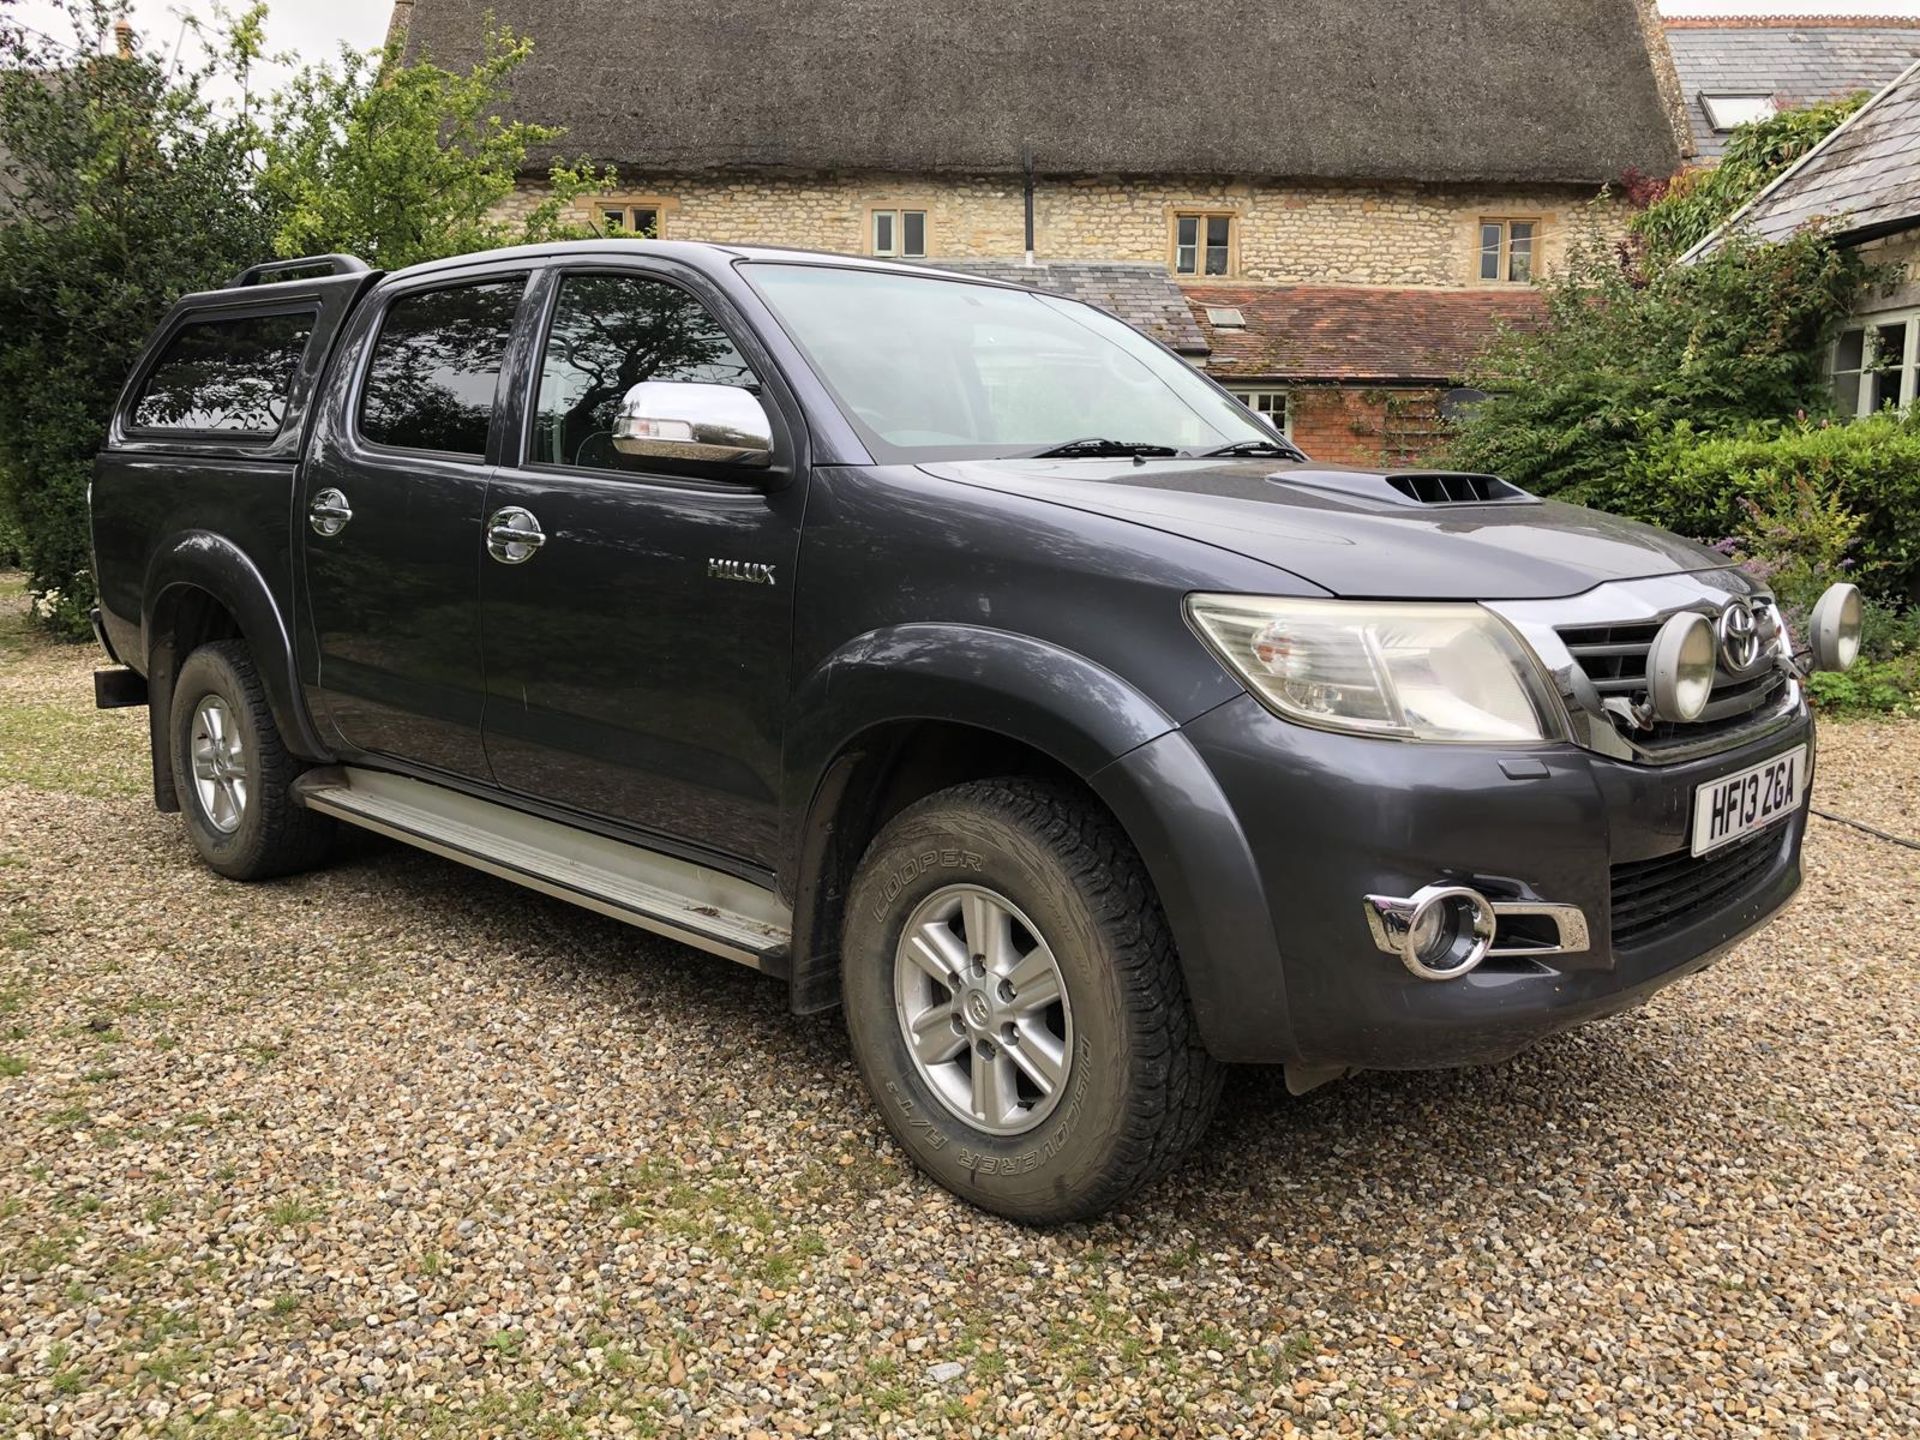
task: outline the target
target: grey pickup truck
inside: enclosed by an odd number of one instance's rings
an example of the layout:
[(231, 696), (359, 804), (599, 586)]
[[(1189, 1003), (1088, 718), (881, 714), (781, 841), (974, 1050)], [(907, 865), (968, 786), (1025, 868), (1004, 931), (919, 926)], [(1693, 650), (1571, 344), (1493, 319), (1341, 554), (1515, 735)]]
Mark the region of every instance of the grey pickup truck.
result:
[(495, 251), (383, 274), (346, 255), (267, 265), (177, 303), (130, 376), (92, 480), (102, 704), (148, 707), (155, 799), (220, 875), (253, 881), (321, 864), (337, 823), (365, 827), (756, 968), (786, 985), (794, 1012), (840, 1008), (875, 1106), (912, 1160), (961, 1197), (1031, 1224), (1095, 1215), (1172, 1166), (1204, 1131), (1227, 1063), (1280, 1064), (1297, 1092), (1357, 1070), (1479, 1064), (1648, 998), (1764, 923), (1796, 891), (1814, 747), (1803, 674), (1852, 662), (1860, 597), (1836, 586), (1795, 634), (1762, 587), (1718, 554), (1645, 526), (1534, 497), (1488, 475), (1322, 467), (1177, 356), (1095, 308), (1017, 287), (846, 257), (690, 244), (593, 242)]

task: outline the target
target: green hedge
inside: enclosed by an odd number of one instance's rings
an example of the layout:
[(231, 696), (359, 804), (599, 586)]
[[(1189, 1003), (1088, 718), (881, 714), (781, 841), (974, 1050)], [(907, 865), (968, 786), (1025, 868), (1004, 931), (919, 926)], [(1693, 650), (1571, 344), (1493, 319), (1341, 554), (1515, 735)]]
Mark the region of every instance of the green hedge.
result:
[(1751, 550), (1772, 518), (1804, 514), (1824, 503), (1850, 511), (1859, 521), (1847, 565), (1869, 596), (1894, 605), (1908, 602), (1920, 587), (1920, 421), (1891, 413), (1852, 422), (1759, 425), (1733, 436), (1703, 437), (1680, 425), (1642, 450), (1606, 484), (1590, 484), (1580, 498), (1587, 504), (1637, 517), (1704, 540), (1738, 539)]

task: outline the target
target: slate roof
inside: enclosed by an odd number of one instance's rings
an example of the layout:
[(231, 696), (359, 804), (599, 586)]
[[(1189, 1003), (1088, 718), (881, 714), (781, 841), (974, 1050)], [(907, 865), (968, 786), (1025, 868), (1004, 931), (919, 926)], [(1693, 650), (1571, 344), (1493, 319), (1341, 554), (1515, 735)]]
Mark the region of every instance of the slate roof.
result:
[(1026, 143), (1047, 176), (1208, 176), (1473, 183), (1602, 183), (1631, 168), (1666, 175), (1679, 152), (1637, 0), (857, 0), (408, 0), (408, 52), (462, 70), (479, 56), (487, 17), (532, 36), (534, 53), (512, 76), (513, 108), (520, 118), (567, 127), (558, 149), (651, 175), (772, 170), (981, 175), (1017, 175)]
[[(1248, 379), (1455, 384), (1466, 374), (1473, 358), (1503, 327), (1524, 328), (1537, 323), (1545, 310), (1541, 297), (1532, 288), (1474, 290), (1388, 289), (1317, 286), (1243, 287), (1210, 285), (1188, 287), (1186, 294), (1195, 319), (1213, 351), (1207, 370), (1220, 380)], [(1245, 320), (1245, 329), (1223, 328), (1207, 320), (1208, 308), (1238, 308)]]
[(1862, 19), (1849, 22), (1826, 19), (1789, 21), (1731, 17), (1723, 19), (1667, 20), (1666, 34), (1700, 161), (1718, 159), (1729, 137), (1713, 131), (1701, 100), (1702, 94), (1767, 95), (1786, 106), (1881, 89), (1920, 55), (1920, 21)]
[(1843, 243), (1859, 243), (1892, 232), (1920, 226), (1920, 60), (1775, 181), (1689, 255), (1707, 252), (1732, 230), (1768, 241), (1784, 240), (1809, 223), (1820, 220)]
[(1141, 262), (1042, 261), (1029, 269), (1022, 260), (976, 259), (941, 259), (931, 263), (937, 268), (1025, 286), (1097, 305), (1187, 356), (1204, 357), (1210, 349), (1181, 289), (1164, 265)]

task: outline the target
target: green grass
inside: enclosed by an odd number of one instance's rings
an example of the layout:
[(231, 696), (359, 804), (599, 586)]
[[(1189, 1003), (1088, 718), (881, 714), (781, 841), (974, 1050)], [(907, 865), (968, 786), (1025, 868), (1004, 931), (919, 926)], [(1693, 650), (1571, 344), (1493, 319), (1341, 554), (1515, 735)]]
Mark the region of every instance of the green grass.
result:
[(318, 1219), (323, 1213), (321, 1208), (293, 1196), (275, 1203), (267, 1212), (267, 1221), (279, 1229), (306, 1224)]
[(8, 779), (42, 791), (104, 797), (137, 797), (149, 789), (144, 767), (143, 735), (134, 730), (125, 711), (94, 711), (89, 698), (76, 689), (72, 701), (60, 703), (32, 702), (9, 698), (0, 701), (0, 752), (8, 756)]
[(0, 581), (0, 648), (12, 669), (50, 672), (54, 682), (39, 693), (58, 693), (57, 702), (0, 693), (0, 754), (6, 757), (6, 781), (46, 791), (97, 796), (140, 796), (148, 787), (143, 716), (134, 710), (96, 711), (86, 678), (88, 650), (59, 642), (28, 625), (23, 580), (10, 574)]
[(28, 1070), (28, 1064), (24, 1059), (11, 1055), (0, 1055), (0, 1077), (10, 1078), (22, 1075)]

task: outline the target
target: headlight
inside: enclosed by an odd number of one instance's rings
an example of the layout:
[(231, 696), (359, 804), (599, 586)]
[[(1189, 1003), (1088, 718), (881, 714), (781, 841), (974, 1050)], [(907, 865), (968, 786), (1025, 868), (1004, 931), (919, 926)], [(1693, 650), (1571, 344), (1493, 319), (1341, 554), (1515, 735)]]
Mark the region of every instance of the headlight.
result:
[(1817, 601), (1809, 618), (1810, 640), (1815, 670), (1844, 671), (1851, 667), (1859, 654), (1863, 625), (1863, 603), (1859, 590), (1851, 584), (1843, 582), (1830, 586)]
[(1559, 736), (1558, 707), (1531, 653), (1502, 621), (1476, 604), (1394, 603), (1196, 594), (1188, 600), (1189, 613), (1200, 634), (1255, 695), (1281, 717), (1321, 728), (1424, 741), (1534, 743)]

